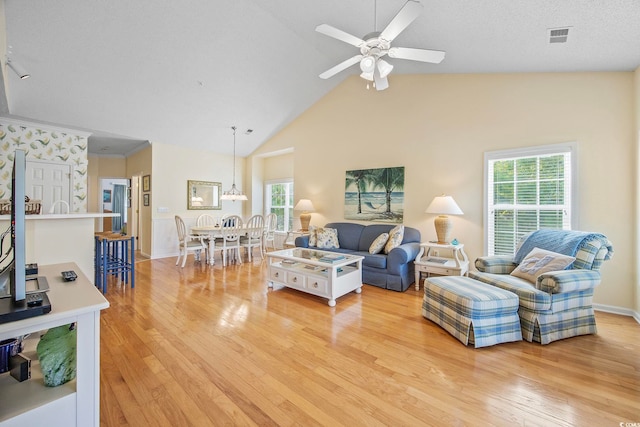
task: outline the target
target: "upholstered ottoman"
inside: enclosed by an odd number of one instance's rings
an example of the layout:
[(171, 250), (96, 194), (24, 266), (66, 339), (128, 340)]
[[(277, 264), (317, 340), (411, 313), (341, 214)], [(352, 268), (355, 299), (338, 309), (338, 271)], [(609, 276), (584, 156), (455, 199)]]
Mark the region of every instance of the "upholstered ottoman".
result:
[(424, 317), (436, 323), (464, 344), (472, 344), (477, 348), (503, 343), (522, 340), (522, 336), (518, 311), (519, 302), (517, 294), (462, 276), (445, 276), (426, 279), (424, 283), (424, 297), (422, 307), (422, 313)]

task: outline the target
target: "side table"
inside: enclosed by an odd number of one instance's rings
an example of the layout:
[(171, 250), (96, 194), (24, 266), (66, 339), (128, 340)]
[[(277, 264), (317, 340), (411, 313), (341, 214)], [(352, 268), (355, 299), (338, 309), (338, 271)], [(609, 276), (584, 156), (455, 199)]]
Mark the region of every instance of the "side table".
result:
[[(469, 262), (466, 254), (464, 251), (464, 244), (440, 244), (432, 242), (426, 242), (420, 244), (420, 251), (415, 260), (415, 289), (419, 291), (421, 277), (422, 273), (431, 274), (454, 276), (463, 276), (467, 274), (469, 269)], [(441, 251), (451, 252), (451, 258), (440, 256)]]

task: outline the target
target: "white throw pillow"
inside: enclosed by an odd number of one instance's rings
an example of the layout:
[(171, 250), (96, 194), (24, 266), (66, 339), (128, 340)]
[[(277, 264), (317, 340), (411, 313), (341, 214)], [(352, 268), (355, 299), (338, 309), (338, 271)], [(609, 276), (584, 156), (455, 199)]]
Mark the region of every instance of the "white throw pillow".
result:
[(398, 225), (391, 229), (389, 233), (389, 237), (384, 249), (385, 254), (387, 254), (393, 249), (401, 244), (403, 239), (404, 233), (404, 225)]
[(308, 230), (309, 234), (309, 240), (308, 244), (311, 248), (317, 246), (317, 226), (309, 226)]
[(380, 252), (381, 252), (389, 238), (389, 234), (387, 233), (382, 233), (374, 240), (370, 246), (369, 251), (370, 254), (376, 254)]
[(337, 229), (327, 228), (318, 228), (316, 232), (317, 238), (317, 248), (330, 249), (339, 248)]
[(512, 271), (511, 275), (524, 279), (535, 284), (539, 275), (547, 272), (563, 270), (575, 261), (575, 257), (568, 256), (535, 247), (531, 252), (530, 251), (516, 269)]

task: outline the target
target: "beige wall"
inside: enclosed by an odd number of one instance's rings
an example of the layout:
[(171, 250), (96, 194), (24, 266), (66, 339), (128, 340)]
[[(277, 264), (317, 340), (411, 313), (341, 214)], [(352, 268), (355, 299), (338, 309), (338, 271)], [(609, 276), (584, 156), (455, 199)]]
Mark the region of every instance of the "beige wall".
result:
[(633, 308), (635, 271), (634, 238), (630, 228), (635, 219), (634, 150), (633, 73), (564, 73), (522, 74), (447, 75), (392, 75), (389, 89), (381, 92), (367, 91), (362, 80), (356, 76), (350, 77), (253, 154), (257, 155), (294, 147), (293, 158), (296, 198), (311, 198), (316, 208), (311, 224), (343, 219), (345, 170), (397, 166), (405, 166), (405, 224), (420, 229), (424, 240), (434, 239), (433, 215), (424, 214), (424, 210), (435, 195), (445, 193), (453, 196), (465, 214), (454, 218), (454, 234), (464, 245), (471, 260), (483, 253), (483, 155), (486, 151), (573, 141), (578, 141), (579, 171), (579, 229), (603, 232), (613, 241), (616, 253), (612, 261), (603, 265), (603, 284), (595, 291), (598, 304)]
[(88, 179), (88, 212), (100, 212), (100, 202), (101, 204), (100, 181), (101, 178), (130, 178), (127, 174), (127, 159), (123, 157), (101, 157), (93, 155), (88, 155), (88, 167), (87, 171)]
[(264, 158), (264, 181), (291, 178), (293, 178), (294, 172), (294, 157), (293, 153), (290, 153), (281, 155), (268, 157)]
[[(230, 189), (232, 184), (233, 164), (233, 157), (210, 152), (206, 152), (168, 144), (154, 143), (153, 160), (152, 191), (152, 204), (153, 209), (152, 218), (172, 218), (176, 215), (195, 218), (205, 211), (191, 210), (187, 210), (187, 180), (196, 180), (221, 182), (223, 191)], [(240, 202), (222, 201), (222, 211), (206, 211), (215, 215), (234, 214), (243, 215), (244, 204)], [(244, 158), (237, 158), (236, 173), (236, 186), (244, 191), (242, 173), (244, 169)], [(157, 213), (157, 207), (168, 207), (168, 213)]]
[[(153, 179), (152, 166), (152, 158), (154, 147), (153, 145), (130, 155), (126, 160), (126, 177), (150, 175)], [(132, 233), (137, 234), (138, 240), (138, 248), (143, 255), (147, 256), (151, 256), (152, 239), (151, 232), (151, 207), (144, 207), (142, 201), (142, 197), (138, 199), (139, 205), (139, 212), (140, 220), (138, 230), (133, 230)], [(132, 188), (132, 192), (140, 193), (140, 188)], [(152, 182), (151, 191), (154, 188)], [(129, 214), (132, 215), (131, 211)]]

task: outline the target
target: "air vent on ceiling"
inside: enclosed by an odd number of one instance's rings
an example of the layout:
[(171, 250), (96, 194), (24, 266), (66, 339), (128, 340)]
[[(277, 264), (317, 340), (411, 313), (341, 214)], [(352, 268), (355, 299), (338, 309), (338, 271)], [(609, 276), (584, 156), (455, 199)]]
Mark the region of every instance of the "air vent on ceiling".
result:
[(561, 28), (551, 28), (547, 29), (548, 34), (549, 38), (549, 43), (553, 44), (556, 43), (566, 43), (568, 40), (569, 31), (571, 27), (565, 27)]

